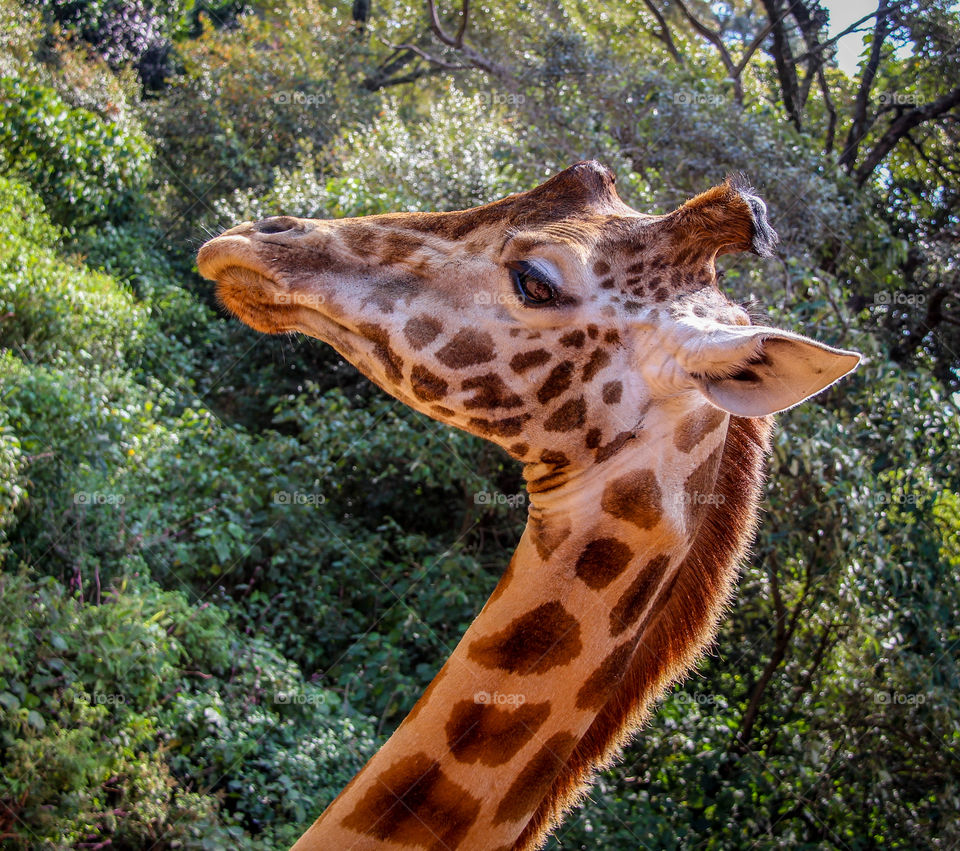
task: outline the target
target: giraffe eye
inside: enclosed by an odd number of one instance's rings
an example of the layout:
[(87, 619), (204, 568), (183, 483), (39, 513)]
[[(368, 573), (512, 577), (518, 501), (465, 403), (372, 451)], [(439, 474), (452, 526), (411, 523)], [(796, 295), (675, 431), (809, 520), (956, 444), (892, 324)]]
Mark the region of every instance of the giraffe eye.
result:
[(514, 285), (524, 304), (528, 306), (542, 306), (554, 301), (556, 294), (554, 286), (541, 270), (532, 264), (525, 261), (516, 261), (507, 264)]

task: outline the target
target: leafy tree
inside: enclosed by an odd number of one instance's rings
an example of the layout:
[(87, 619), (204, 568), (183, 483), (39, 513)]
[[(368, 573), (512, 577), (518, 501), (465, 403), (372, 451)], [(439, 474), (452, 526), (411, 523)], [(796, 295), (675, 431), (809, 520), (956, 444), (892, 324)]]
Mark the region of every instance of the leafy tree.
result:
[[(621, 195), (640, 210), (667, 211), (731, 171), (746, 171), (768, 202), (782, 241), (778, 258), (724, 261), (724, 287), (760, 320), (865, 352), (869, 362), (840, 387), (783, 416), (773, 445), (765, 519), (713, 656), (663, 701), (618, 770), (607, 773), (553, 841), (554, 848), (947, 847), (957, 844), (958, 482), (955, 331), (956, 235), (956, 11), (942, 3), (880, 3), (859, 26), (870, 31), (859, 71), (850, 77), (836, 67), (822, 9), (810, 2), (535, 4), (179, 4), (71, 3), (43, 9), (0, 0), (0, 208), (6, 213), (0, 268), (0, 831), (10, 847), (287, 847), (407, 712), (502, 572), (525, 521), (519, 473), (496, 448), (412, 413), (365, 382), (331, 350), (307, 339), (264, 338), (219, 315), (211, 290), (192, 273), (200, 232), (275, 213), (323, 217), (470, 206), (531, 185), (574, 160), (596, 155), (616, 168)], [(176, 44), (176, 72), (143, 99), (131, 71), (144, 44)], [(514, 495), (514, 505), (477, 502), (481, 491)]]

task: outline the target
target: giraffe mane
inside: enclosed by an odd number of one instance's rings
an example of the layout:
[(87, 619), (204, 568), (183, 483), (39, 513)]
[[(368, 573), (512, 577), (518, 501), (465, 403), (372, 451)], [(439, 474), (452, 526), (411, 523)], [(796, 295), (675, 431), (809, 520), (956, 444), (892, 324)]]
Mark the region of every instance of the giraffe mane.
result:
[(731, 416), (714, 492), (721, 498), (711, 503), (688, 553), (676, 571), (675, 578), (641, 628), (639, 644), (618, 689), (573, 750), (564, 767), (515, 844), (515, 851), (541, 847), (565, 814), (579, 804), (597, 772), (611, 766), (650, 715), (654, 702), (687, 672), (714, 639), (723, 613), (730, 603), (741, 561), (747, 552), (757, 524), (757, 508), (764, 477), (763, 468), (769, 445), (772, 417), (750, 419)]

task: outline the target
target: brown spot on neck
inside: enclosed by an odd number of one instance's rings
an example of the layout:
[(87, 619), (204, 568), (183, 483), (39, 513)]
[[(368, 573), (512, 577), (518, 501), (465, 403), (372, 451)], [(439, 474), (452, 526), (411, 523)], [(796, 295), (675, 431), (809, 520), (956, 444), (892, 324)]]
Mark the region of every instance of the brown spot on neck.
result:
[[(461, 701), (454, 705), (445, 728), (449, 748), (459, 762), (498, 766), (509, 762), (534, 735), (550, 714), (550, 702), (498, 706), (492, 702), (502, 697), (497, 693), (478, 692), (472, 699)], [(507, 699), (521, 697), (518, 695), (504, 695)]]
[(648, 605), (652, 596), (658, 588), (669, 565), (670, 559), (668, 555), (661, 554), (652, 559), (638, 571), (635, 579), (621, 596), (610, 615), (610, 631), (612, 636), (617, 636), (637, 621)]
[(359, 333), (374, 343), (373, 352), (374, 357), (381, 362), (385, 370), (387, 378), (394, 383), (399, 383), (402, 378), (402, 372), (403, 362), (401, 358), (392, 348), (390, 344), (390, 336), (386, 329), (378, 325), (370, 323), (359, 323), (358, 328)]
[(582, 348), (585, 342), (586, 336), (584, 332), (580, 329), (569, 332), (560, 338), (561, 345), (565, 347)]
[(579, 689), (576, 700), (577, 709), (600, 710), (620, 684), (625, 674), (631, 657), (637, 644), (637, 638), (633, 637), (615, 648)]
[(544, 449), (541, 453), (540, 458), (541, 463), (557, 467), (561, 467), (566, 466), (570, 463), (567, 455), (561, 451), (548, 449)]
[(544, 429), (549, 432), (567, 432), (583, 426), (586, 418), (586, 405), (583, 395), (564, 403), (544, 421)]
[(411, 372), (411, 388), (414, 395), (423, 402), (434, 402), (446, 396), (448, 389), (448, 383), (441, 377), (436, 375), (420, 364), (415, 364)]
[(559, 732), (550, 737), (520, 772), (498, 806), (493, 822), (495, 826), (508, 822), (516, 821), (528, 815), (541, 801), (577, 743), (577, 739), (571, 733)]
[(471, 418), (468, 424), (469, 428), (487, 437), (515, 437), (522, 433), (524, 423), (532, 416), (529, 414), (521, 414), (516, 416), (495, 420), (480, 418)]
[(557, 601), (542, 604), (516, 619), (503, 629), (492, 635), (474, 640), (468, 651), (469, 658), (484, 667), (503, 670), (516, 674), (540, 674), (557, 667), (565, 666), (579, 655), (582, 649), (579, 621)]
[(592, 589), (597, 590), (604, 588), (626, 569), (633, 554), (629, 546), (615, 538), (603, 537), (591, 541), (583, 548), (577, 560), (575, 568), (576, 575)]
[(475, 395), (464, 404), (467, 409), (480, 408), (491, 409), (520, 407), (523, 403), (521, 397), (511, 391), (503, 381), (501, 377), (492, 372), (464, 380), (461, 387), (465, 391), (476, 390)]
[(574, 365), (572, 361), (563, 361), (554, 367), (541, 387), (537, 390), (537, 399), (541, 404), (545, 404), (563, 393), (570, 387), (574, 370)]
[(606, 485), (601, 502), (602, 509), (613, 516), (631, 523), (644, 530), (654, 528), (662, 516), (662, 493), (654, 473), (650, 470), (637, 470), (613, 480)]
[(515, 458), (522, 460), (527, 454), (529, 450), (529, 445), (523, 442), (520, 442), (509, 445), (508, 452)]
[(583, 382), (588, 383), (605, 367), (610, 363), (611, 359), (607, 351), (598, 347), (592, 352), (589, 360), (583, 370)]
[(479, 815), (481, 802), (445, 776), (439, 764), (422, 751), (399, 760), (380, 773), (352, 811), (342, 821), (342, 827), (378, 840), (433, 851), (446, 851), (459, 845)]
[(513, 371), (520, 374), (530, 369), (546, 363), (551, 359), (551, 354), (546, 350), (542, 348), (520, 353), (513, 356), (510, 362), (510, 366)]
[(686, 415), (679, 424), (674, 435), (674, 443), (677, 449), (686, 454), (698, 445), (707, 435), (711, 433), (723, 423), (728, 415), (723, 411), (710, 405), (705, 405)]
[(622, 383), (618, 379), (604, 384), (602, 390), (602, 398), (604, 402), (609, 405), (617, 404), (620, 402), (622, 394)]
[(572, 530), (569, 520), (565, 518), (559, 519), (555, 517), (545, 517), (538, 513), (530, 512), (529, 527), (533, 543), (540, 557), (545, 561), (549, 559), (553, 553), (570, 535)]

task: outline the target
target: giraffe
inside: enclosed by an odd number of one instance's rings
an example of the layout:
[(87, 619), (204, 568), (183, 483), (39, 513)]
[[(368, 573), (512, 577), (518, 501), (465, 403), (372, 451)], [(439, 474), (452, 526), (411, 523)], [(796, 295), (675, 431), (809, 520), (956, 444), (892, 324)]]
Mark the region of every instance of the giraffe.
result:
[(594, 161), (577, 163), (532, 190), (460, 212), (389, 214), (338, 220), (312, 220), (283, 216), (240, 224), (201, 246), (197, 265), (227, 309), (262, 333), (302, 332), (325, 341), (380, 387), (419, 412), (495, 442), (521, 463), (529, 497), (528, 520), (514, 555), (487, 603), (398, 729), (295, 844), (295, 851), (338, 849), (527, 849), (540, 847), (600, 768), (610, 765), (664, 690), (691, 668), (713, 637), (753, 533), (773, 415), (824, 389), (856, 367), (860, 356), (787, 331), (757, 325), (719, 290), (715, 257), (740, 250), (768, 256), (777, 240), (762, 202), (740, 179), (728, 179), (663, 216), (638, 213), (618, 198), (612, 171)]

